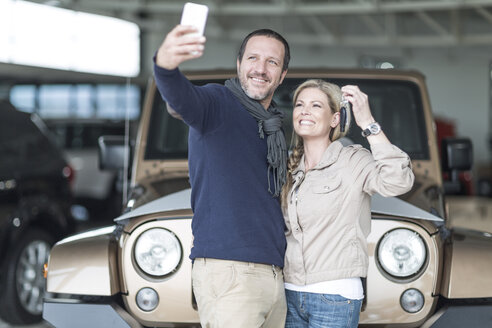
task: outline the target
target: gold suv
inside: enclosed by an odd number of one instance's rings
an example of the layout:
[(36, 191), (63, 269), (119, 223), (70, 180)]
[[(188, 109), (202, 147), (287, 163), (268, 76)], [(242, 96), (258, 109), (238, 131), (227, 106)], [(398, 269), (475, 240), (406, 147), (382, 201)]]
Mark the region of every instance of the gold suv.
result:
[[(452, 227), (447, 219), (445, 191), (460, 190), (460, 180), (443, 181), (443, 168), (454, 178), (460, 170), (468, 170), (471, 166), (471, 145), (468, 139), (448, 139), (443, 145), (444, 160), (441, 164), (429, 99), (423, 74), (412, 71), (384, 70), (291, 70), (275, 95), (276, 104), (286, 112), (285, 130), (288, 139), (291, 134), (292, 90), (307, 78), (321, 78), (340, 85), (357, 84), (369, 97), (373, 114), (393, 143), (410, 155), (416, 179), (413, 190), (398, 198), (372, 197), (372, 231), (368, 238), (369, 272), (364, 284), (366, 296), (360, 318), (360, 326), (443, 327), (491, 327), (492, 297), (492, 237), (490, 233)], [(130, 197), (125, 213), (116, 219), (113, 226), (72, 236), (57, 243), (52, 250), (47, 269), (47, 290), (59, 297), (44, 300), (44, 318), (56, 327), (160, 327), (199, 326), (198, 314), (192, 291), (190, 249), (192, 243), (190, 197), (187, 160), (187, 126), (169, 114), (154, 84), (150, 83), (141, 118), (134, 154)], [(121, 160), (114, 160), (126, 149), (119, 140), (108, 138), (101, 140), (102, 163), (108, 167), (121, 168)], [(187, 77), (197, 84), (221, 82), (234, 75), (233, 71), (190, 72)], [(344, 142), (368, 145), (355, 126)]]

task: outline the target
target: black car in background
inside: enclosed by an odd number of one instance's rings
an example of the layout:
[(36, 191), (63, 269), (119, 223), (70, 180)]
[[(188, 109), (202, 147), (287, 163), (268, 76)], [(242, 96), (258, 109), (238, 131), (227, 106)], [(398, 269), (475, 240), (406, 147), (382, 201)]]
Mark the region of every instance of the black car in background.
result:
[(64, 158), (59, 148), (55, 145), (44, 124), (38, 116), (18, 111), (8, 101), (0, 100), (0, 267), (0, 316), (3, 320), (12, 324), (27, 324), (42, 320), (42, 301), (45, 294), (45, 281), (43, 277), (43, 266), (47, 261), (50, 249), (54, 242), (74, 231), (75, 227), (70, 211), (72, 196), (70, 183), (73, 178), (73, 171)]

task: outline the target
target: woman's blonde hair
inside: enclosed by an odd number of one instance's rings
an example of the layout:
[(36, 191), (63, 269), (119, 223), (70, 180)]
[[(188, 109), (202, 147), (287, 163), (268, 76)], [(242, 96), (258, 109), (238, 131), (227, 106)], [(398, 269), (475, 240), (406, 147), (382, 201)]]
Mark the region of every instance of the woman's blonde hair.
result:
[[(339, 86), (320, 79), (311, 79), (304, 82), (295, 89), (293, 96), (293, 104), (296, 103), (299, 95), (304, 89), (315, 88), (323, 92), (328, 97), (328, 104), (333, 114), (340, 112), (341, 107), (340, 104), (342, 100), (342, 92)], [(286, 206), (287, 196), (293, 184), (292, 172), (297, 168), (304, 153), (303, 143), (303, 139), (297, 135), (293, 129), (292, 136), (292, 142), (291, 140), (292, 152), (288, 161), (288, 167), (286, 183), (284, 185), (282, 191), (281, 199), (283, 206)], [(330, 141), (334, 141), (344, 136), (348, 133), (348, 127), (351, 117), (351, 112), (347, 107), (346, 116), (347, 127), (344, 132), (340, 132), (340, 124), (331, 130), (329, 135)]]

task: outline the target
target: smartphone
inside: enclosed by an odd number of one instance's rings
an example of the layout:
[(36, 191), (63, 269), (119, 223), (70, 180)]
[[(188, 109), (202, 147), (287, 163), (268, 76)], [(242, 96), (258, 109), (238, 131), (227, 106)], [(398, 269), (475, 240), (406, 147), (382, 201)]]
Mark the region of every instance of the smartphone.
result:
[(180, 25), (190, 25), (196, 27), (198, 31), (195, 35), (203, 36), (205, 27), (208, 14), (208, 6), (189, 2), (186, 2), (183, 9)]

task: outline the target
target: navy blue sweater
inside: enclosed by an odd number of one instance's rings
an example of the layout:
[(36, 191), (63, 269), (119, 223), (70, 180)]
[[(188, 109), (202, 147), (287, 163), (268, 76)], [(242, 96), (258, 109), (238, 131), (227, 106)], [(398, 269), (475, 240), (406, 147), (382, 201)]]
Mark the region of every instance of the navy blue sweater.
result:
[(284, 233), (284, 222), (278, 199), (273, 197), (268, 191), (267, 166), (267, 146), (266, 139), (260, 139), (256, 121), (230, 91), (222, 85), (210, 84), (203, 86), (195, 86), (182, 75), (178, 69), (169, 71), (154, 65), (155, 78), (157, 86), (164, 100), (181, 115), (185, 123), (190, 126), (189, 139), (189, 160), (190, 180), (192, 189), (191, 204), (194, 215), (192, 222), (192, 228), (194, 239), (190, 259), (202, 257), (268, 264), (272, 264), (283, 267), (286, 244)]

